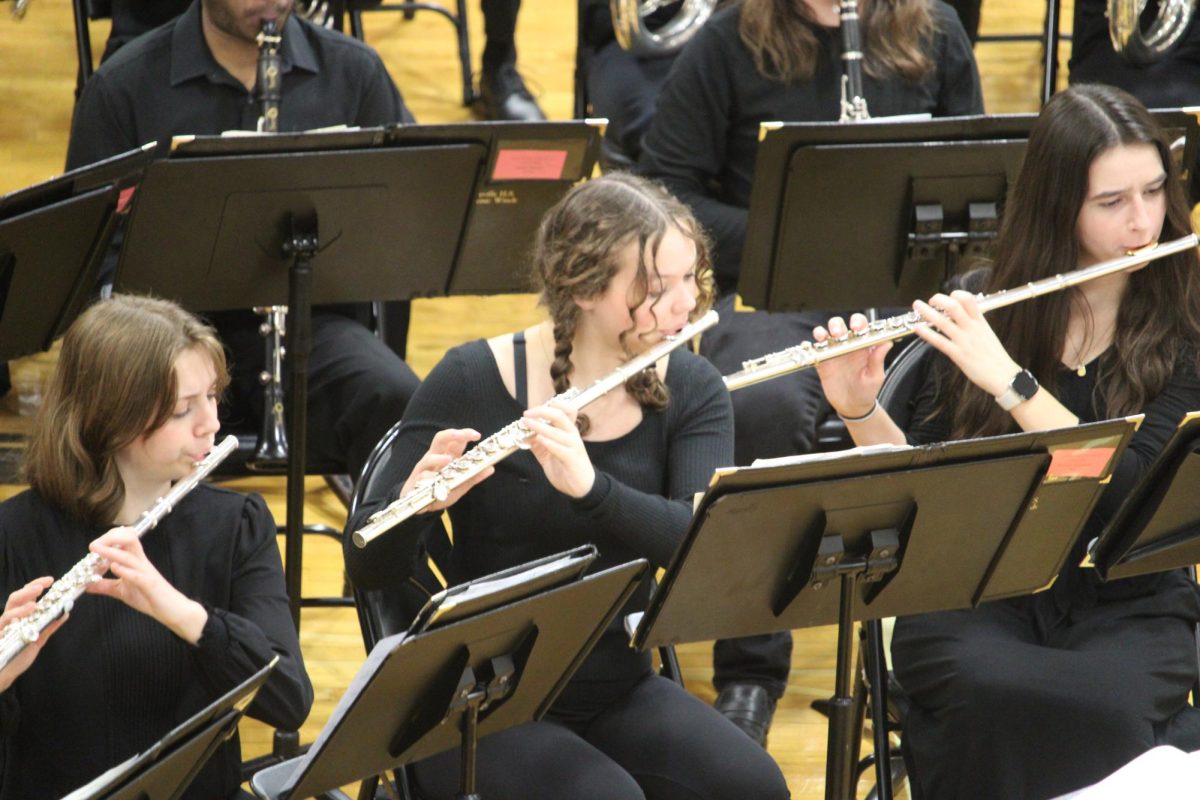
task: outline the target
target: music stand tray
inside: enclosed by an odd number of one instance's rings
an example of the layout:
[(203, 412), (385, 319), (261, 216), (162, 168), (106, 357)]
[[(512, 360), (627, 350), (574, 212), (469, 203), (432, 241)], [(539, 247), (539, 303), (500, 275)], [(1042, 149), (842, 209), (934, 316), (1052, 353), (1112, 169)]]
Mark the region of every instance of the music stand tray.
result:
[[(836, 693), (832, 703), (826, 797), (851, 797), (854, 742), (851, 723), (852, 631), (853, 621), (973, 606), (996, 595), (1045, 588), (1057, 574), (1138, 421), (1132, 417), (1049, 432), (1027, 433), (917, 447), (882, 448), (780, 460), (781, 464), (719, 471), (700, 502), (693, 523), (654, 594), (633, 641), (638, 648), (751, 635), (833, 623), (839, 626)], [(872, 682), (882, 700), (883, 675), (876, 675)], [(882, 729), (883, 703), (876, 703), (877, 729)]]
[(1097, 539), (1090, 545), (1088, 559), (1106, 581), (1200, 564), (1200, 495), (1196, 491), (1200, 476), (1200, 412), (1192, 412), (1185, 416), (1155, 461), (1142, 477)]
[(278, 656), (256, 673), (175, 728), (154, 745), (68, 795), (62, 800), (172, 800), (179, 797), (222, 742), (232, 734), (245, 711), (269, 676), (277, 661)]
[(0, 198), (0, 360), (8, 360), (48, 349), (78, 315), (96, 287), (100, 266), (115, 228), (116, 216), (123, 192), (136, 183), (153, 153), (145, 147), (81, 168)]
[[(260, 797), (276, 800), (312, 797), (352, 781), (390, 770), (458, 746), (463, 749), (464, 796), (474, 796), (474, 742), (476, 738), (541, 718), (649, 569), (642, 559), (574, 580), (544, 582), (545, 571), (534, 572), (527, 595), (520, 587), (522, 569), (508, 571), (508, 590), (495, 594), (496, 606), (476, 606), (463, 616), (425, 630), (394, 635), (378, 642), (308, 753), (257, 775), (253, 786)], [(565, 554), (568, 559), (594, 559), (594, 549), (584, 547), (585, 553)]]

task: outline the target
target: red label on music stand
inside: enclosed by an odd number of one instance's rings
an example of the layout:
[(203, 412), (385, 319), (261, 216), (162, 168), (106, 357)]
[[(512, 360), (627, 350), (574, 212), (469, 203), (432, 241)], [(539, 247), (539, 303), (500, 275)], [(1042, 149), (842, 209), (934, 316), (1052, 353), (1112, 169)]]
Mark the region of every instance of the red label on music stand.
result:
[(1053, 450), (1052, 459), (1047, 471), (1047, 478), (1058, 479), (1085, 478), (1098, 478), (1102, 476), (1116, 449), (1109, 447), (1095, 447), (1093, 448), (1058, 448)]
[(501, 149), (496, 158), (491, 177), (493, 181), (526, 180), (562, 180), (563, 169), (568, 155), (567, 150)]

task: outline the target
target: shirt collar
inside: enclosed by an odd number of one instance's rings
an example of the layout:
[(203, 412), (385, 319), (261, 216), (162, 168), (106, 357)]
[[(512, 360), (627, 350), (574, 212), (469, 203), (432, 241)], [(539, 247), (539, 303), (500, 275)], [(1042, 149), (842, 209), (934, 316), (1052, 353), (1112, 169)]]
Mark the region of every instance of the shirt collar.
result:
[[(211, 54), (203, 35), (201, 16), (201, 3), (194, 1), (178, 19), (172, 33), (170, 80), (173, 87), (191, 79), (224, 73), (223, 69)], [(319, 72), (318, 61), (301, 23), (293, 12), (285, 23), (283, 40), (280, 53), (283, 72), (287, 74), (293, 67), (312, 73)]]

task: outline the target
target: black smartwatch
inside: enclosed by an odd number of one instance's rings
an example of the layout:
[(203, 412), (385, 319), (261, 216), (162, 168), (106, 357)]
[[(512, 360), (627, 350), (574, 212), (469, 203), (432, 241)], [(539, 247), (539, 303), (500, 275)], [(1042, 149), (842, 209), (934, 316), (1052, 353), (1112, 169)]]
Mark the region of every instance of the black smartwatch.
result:
[(1005, 411), (1010, 411), (1022, 403), (1032, 398), (1039, 389), (1039, 383), (1032, 373), (1028, 369), (1024, 369), (1015, 376), (1007, 389), (1001, 394), (995, 397), (997, 404)]

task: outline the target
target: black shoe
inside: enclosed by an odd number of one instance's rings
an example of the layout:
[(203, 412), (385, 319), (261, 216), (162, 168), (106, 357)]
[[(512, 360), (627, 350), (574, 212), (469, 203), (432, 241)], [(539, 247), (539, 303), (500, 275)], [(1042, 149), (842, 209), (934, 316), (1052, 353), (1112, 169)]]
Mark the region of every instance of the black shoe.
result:
[(480, 92), (476, 110), (482, 118), (493, 120), (524, 121), (545, 121), (546, 116), (533, 97), (513, 64), (505, 63), (494, 72), (484, 71), (480, 81)]
[(726, 686), (720, 693), (714, 704), (715, 708), (752, 739), (765, 748), (769, 729), (773, 718), (776, 702), (763, 687), (756, 684), (733, 683)]

